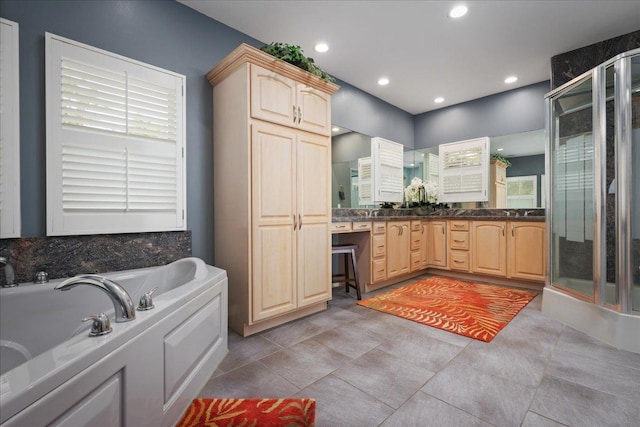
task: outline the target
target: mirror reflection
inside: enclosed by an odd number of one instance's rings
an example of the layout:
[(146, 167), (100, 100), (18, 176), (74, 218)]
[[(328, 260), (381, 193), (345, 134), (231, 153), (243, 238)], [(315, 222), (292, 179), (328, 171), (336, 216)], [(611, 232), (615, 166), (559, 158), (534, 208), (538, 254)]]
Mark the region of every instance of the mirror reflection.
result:
[[(544, 207), (545, 169), (545, 133), (543, 129), (528, 132), (490, 137), (490, 155), (501, 154), (510, 164), (506, 169), (506, 204), (506, 208), (529, 208)], [(332, 208), (367, 208), (358, 204), (358, 158), (371, 156), (370, 148), (371, 136), (358, 133), (336, 125), (332, 135)], [(404, 155), (404, 187), (408, 185), (415, 176), (425, 181), (429, 180), (438, 182), (438, 146), (413, 150), (406, 149)], [(454, 204), (453, 207), (476, 208), (497, 206), (489, 206), (488, 202)]]

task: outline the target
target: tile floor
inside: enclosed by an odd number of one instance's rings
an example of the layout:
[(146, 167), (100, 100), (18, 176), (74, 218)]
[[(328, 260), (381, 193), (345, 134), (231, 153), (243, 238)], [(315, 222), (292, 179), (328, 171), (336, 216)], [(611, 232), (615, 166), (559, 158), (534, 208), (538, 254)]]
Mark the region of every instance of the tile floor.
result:
[(201, 397), (310, 397), (317, 400), (316, 427), (362, 426), (524, 426), (640, 426), (640, 354), (615, 349), (546, 317), (540, 312), (541, 296), (536, 297), (488, 344), (356, 305), (354, 297), (335, 287), (328, 310), (247, 338), (229, 332), (229, 353), (202, 391)]

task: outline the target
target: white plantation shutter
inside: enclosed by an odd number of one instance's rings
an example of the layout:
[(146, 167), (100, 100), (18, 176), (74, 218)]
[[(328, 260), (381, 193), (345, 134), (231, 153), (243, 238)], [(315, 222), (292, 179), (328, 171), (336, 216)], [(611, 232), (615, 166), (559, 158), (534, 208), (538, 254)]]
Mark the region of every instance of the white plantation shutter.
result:
[(373, 205), (373, 190), (372, 167), (371, 157), (358, 158), (358, 179), (359, 201), (360, 206)]
[(183, 76), (52, 35), (47, 35), (47, 235), (112, 233), (185, 230), (184, 81)]
[(17, 23), (0, 18), (0, 238), (19, 237), (21, 228), (20, 213), (20, 172), (19, 101), (19, 27)]
[(389, 202), (393, 203), (402, 202), (403, 198), (403, 169), (404, 149), (403, 145), (377, 137), (371, 139), (371, 150), (372, 154), (374, 191), (373, 194), (374, 202)]
[(439, 179), (440, 196), (439, 201), (448, 203), (457, 202), (488, 201), (489, 140), (488, 136), (475, 139), (452, 143), (439, 145), (439, 160), (440, 164)]

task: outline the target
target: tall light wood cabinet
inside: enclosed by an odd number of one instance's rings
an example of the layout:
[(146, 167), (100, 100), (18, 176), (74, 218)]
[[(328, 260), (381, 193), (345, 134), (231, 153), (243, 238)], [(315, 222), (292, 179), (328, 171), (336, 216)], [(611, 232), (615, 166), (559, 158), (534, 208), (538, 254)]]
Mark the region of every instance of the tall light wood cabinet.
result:
[(507, 208), (506, 176), (506, 165), (501, 161), (491, 160), (490, 165), (489, 196), (489, 208)]
[(216, 265), (227, 270), (229, 279), (229, 327), (246, 336), (326, 308), (326, 303), (331, 297), (331, 188), (330, 97), (338, 87), (243, 43), (206, 75), (213, 88), (214, 112), (214, 240)]

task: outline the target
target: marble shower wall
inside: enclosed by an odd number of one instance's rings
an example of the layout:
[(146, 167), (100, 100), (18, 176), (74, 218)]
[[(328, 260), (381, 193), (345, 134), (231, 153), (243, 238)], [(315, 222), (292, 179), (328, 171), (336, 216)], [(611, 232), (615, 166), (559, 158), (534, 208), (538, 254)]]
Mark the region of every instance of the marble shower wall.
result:
[[(51, 279), (75, 276), (79, 274), (109, 272), (163, 265), (182, 258), (191, 256), (192, 247), (191, 230), (182, 232), (170, 232), (54, 237), (35, 237), (0, 240), (0, 256), (6, 257), (14, 267), (18, 283), (32, 282), (37, 271), (46, 271)], [(5, 282), (5, 275), (0, 273), (0, 285)]]
[[(555, 89), (617, 55), (640, 47), (640, 30), (617, 37), (557, 55), (551, 58), (551, 88)], [(593, 273), (593, 265), (583, 265), (585, 260), (593, 251), (593, 241), (587, 241), (580, 243), (571, 242), (561, 237), (559, 244), (560, 251), (565, 254), (564, 258), (565, 264), (560, 266), (560, 275), (571, 272), (570, 276), (590, 280)], [(607, 265), (606, 270), (607, 282), (615, 283), (616, 234), (615, 229), (615, 195), (608, 195), (606, 213), (606, 247)], [(564, 117), (561, 131), (563, 137), (591, 131), (592, 126), (591, 108), (582, 112), (573, 113), (570, 117)], [(614, 178), (615, 164), (614, 141), (614, 118), (612, 102), (607, 102), (607, 115), (606, 184), (608, 188)], [(640, 242), (634, 241), (632, 245), (632, 252), (635, 259), (640, 259), (640, 254), (638, 250)], [(634, 128), (638, 125), (634, 122)]]

